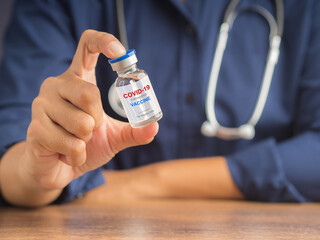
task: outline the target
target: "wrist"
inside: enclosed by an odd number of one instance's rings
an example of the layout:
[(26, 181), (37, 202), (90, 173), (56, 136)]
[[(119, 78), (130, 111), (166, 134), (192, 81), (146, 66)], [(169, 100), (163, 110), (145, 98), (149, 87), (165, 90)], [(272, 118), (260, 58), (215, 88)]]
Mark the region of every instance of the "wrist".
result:
[(62, 190), (49, 190), (42, 187), (30, 176), (24, 167), (23, 163), (25, 155), (25, 143), (23, 142), (12, 146), (2, 158), (1, 161), (1, 173), (0, 171), (1, 179), (1, 189), (3, 196), (8, 203), (18, 206), (30, 207), (34, 207), (46, 205), (55, 200), (60, 194)]
[(21, 188), (21, 192), (23, 192), (30, 197), (28, 197), (23, 204), (25, 204), (28, 206), (41, 206), (49, 204), (59, 197), (63, 190), (63, 188), (50, 188), (46, 181), (40, 179), (46, 179), (45, 176), (41, 177), (34, 174), (28, 168), (25, 164), (26, 162), (26, 154), (23, 154), (19, 161), (20, 162), (18, 170), (18, 179), (20, 183)]

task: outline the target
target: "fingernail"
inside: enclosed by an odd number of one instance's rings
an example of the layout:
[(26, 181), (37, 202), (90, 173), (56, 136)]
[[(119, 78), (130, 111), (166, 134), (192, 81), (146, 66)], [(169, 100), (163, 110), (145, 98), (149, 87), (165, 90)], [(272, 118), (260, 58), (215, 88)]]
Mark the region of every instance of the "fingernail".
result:
[(112, 42), (107, 46), (107, 50), (108, 50), (111, 56), (109, 57), (116, 58), (122, 56), (126, 53), (125, 48), (118, 43), (119, 42), (114, 41)]

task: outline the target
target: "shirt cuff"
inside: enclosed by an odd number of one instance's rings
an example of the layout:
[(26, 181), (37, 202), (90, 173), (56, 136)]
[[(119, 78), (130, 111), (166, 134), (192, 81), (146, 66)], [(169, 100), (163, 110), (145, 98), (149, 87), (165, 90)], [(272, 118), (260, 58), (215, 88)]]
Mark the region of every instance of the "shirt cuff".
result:
[(25, 141), (26, 137), (26, 132), (28, 127), (28, 123), (23, 123), (16, 126), (13, 126), (9, 124), (3, 124), (0, 120), (0, 126), (1, 124), (0, 131), (2, 136), (6, 136), (0, 138), (0, 160), (4, 154), (10, 147), (16, 143), (23, 141)]
[(75, 199), (75, 198), (79, 198), (85, 195), (85, 193), (93, 189), (94, 188), (104, 184), (105, 180), (103, 174), (103, 169), (102, 167), (86, 173), (80, 177), (76, 179), (75, 179), (66, 187), (64, 189), (62, 193), (57, 200), (52, 203), (55, 204), (60, 204), (69, 202)]
[(277, 145), (273, 139), (269, 139), (251, 146), (244, 150), (242, 150), (231, 155), (226, 156), (229, 169), (234, 180), (239, 189), (241, 190), (248, 200), (278, 202), (303, 202), (308, 201), (294, 186), (286, 177), (283, 170), (282, 161), (278, 152), (277, 151)]

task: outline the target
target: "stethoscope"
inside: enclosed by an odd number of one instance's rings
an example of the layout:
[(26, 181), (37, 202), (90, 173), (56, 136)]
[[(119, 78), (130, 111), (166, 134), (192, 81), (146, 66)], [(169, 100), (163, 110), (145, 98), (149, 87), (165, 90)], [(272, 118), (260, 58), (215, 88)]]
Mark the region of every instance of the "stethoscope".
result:
[[(204, 136), (213, 137), (217, 137), (226, 140), (233, 140), (241, 138), (251, 140), (255, 135), (255, 127), (261, 116), (268, 96), (275, 65), (277, 64), (279, 56), (279, 50), (283, 31), (284, 19), (283, 0), (275, 0), (276, 12), (276, 20), (269, 11), (262, 7), (255, 5), (244, 8), (236, 9), (240, 0), (232, 0), (229, 4), (224, 15), (223, 23), (221, 25), (215, 52), (213, 59), (207, 92), (205, 108), (207, 120), (201, 125), (201, 131)], [(248, 122), (238, 127), (231, 128), (222, 126), (217, 120), (215, 112), (215, 99), (217, 83), (222, 61), (228, 38), (228, 34), (232, 27), (235, 19), (240, 13), (245, 11), (253, 11), (262, 16), (268, 23), (270, 28), (269, 41), (269, 48), (263, 77), (258, 98), (253, 112)], [(116, 4), (118, 25), (120, 40), (126, 49), (128, 49), (128, 42), (126, 34), (126, 29), (123, 4), (123, 0), (117, 0)], [(122, 117), (126, 117), (126, 116), (116, 92), (115, 86), (113, 84), (109, 91), (109, 102), (114, 111)]]

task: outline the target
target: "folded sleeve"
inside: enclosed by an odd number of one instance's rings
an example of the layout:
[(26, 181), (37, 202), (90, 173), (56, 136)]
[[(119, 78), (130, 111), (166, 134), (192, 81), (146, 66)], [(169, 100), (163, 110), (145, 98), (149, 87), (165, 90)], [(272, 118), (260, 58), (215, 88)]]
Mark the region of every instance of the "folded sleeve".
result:
[[(74, 35), (73, 26), (68, 9), (65, 5), (69, 1), (43, 0), (39, 1), (35, 0), (26, 1), (22, 0), (17, 0), (15, 4), (11, 21), (8, 28), (4, 42), (4, 54), (0, 69), (0, 159), (9, 147), (18, 142), (25, 140), (28, 126), (31, 120), (31, 106), (33, 99), (37, 96), (43, 80), (50, 76), (56, 76), (64, 72), (68, 67), (72, 60), (78, 41)], [(69, 201), (76, 196), (85, 192), (98, 185), (103, 183), (103, 177), (99, 168), (98, 170), (88, 173), (70, 183), (60, 198), (59, 202)]]
[(227, 161), (229, 169), (235, 182), (248, 200), (278, 202), (304, 202), (310, 200), (304, 196), (287, 177), (283, 166), (284, 162), (280, 155), (277, 144), (273, 139), (269, 139), (252, 146), (244, 150), (238, 152), (227, 157)]
[(273, 139), (268, 139), (241, 151), (227, 156), (227, 160), (230, 171), (235, 181), (239, 188), (249, 200), (256, 200), (278, 202), (284, 201), (291, 202), (320, 201), (320, 70), (319, 66), (320, 58), (320, 16), (318, 13), (320, 10), (320, 1), (315, 1), (311, 31), (299, 88), (299, 92), (294, 123), (294, 127), (295, 137), (281, 142), (277, 142)]

